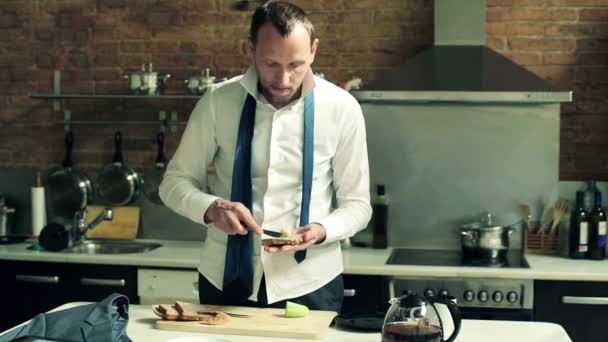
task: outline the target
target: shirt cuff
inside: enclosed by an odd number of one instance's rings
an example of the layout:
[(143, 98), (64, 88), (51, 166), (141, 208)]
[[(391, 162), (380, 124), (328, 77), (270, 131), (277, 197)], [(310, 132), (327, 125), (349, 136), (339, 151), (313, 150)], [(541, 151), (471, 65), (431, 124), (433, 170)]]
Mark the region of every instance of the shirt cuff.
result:
[(338, 241), (343, 239), (348, 236), (348, 232), (344, 229), (343, 225), (339, 219), (340, 218), (333, 218), (331, 214), (327, 217), (322, 219), (315, 222), (323, 226), (325, 230), (326, 236), (324, 241), (317, 245), (324, 245)]

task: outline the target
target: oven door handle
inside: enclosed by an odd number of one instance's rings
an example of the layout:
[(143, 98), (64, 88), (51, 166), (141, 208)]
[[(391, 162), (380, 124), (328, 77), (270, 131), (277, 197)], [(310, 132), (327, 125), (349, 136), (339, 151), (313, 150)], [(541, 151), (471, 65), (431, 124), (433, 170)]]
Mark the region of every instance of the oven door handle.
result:
[(562, 300), (561, 300), (563, 304), (589, 305), (608, 305), (608, 297), (588, 297), (568, 296), (562, 296)]

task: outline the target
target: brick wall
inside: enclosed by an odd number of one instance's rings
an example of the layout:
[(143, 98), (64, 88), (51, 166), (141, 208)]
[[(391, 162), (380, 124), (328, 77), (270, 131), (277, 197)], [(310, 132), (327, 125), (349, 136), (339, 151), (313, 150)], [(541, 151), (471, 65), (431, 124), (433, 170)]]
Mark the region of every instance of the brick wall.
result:
[[(167, 93), (186, 94), (184, 80), (208, 66), (217, 77), (230, 77), (242, 73), (249, 64), (246, 39), (251, 11), (236, 11), (232, 7), (236, 0), (178, 0), (164, 1), (142, 0), (1, 0), (0, 5), (0, 160), (0, 167), (34, 167), (45, 170), (59, 165), (63, 157), (63, 135), (62, 114), (51, 111), (51, 102), (29, 99), (28, 92), (51, 93), (53, 69), (62, 70), (62, 93), (90, 93), (123, 94), (128, 93), (128, 82), (121, 77), (145, 62), (153, 62), (156, 70), (172, 75)], [(432, 2), (419, 0), (298, 0), (298, 4), (308, 11), (316, 26), (321, 43), (313, 70), (323, 72), (330, 81), (344, 82), (356, 76), (368, 79), (432, 43)], [(154, 140), (159, 126), (82, 126), (73, 127), (75, 138), (74, 165), (85, 170), (96, 170), (112, 158), (112, 137), (115, 130), (120, 128), (125, 139), (125, 157), (130, 166), (140, 170), (155, 161)], [(63, 107), (72, 111), (74, 120), (157, 120), (159, 110), (176, 111), (184, 122), (194, 105), (194, 100), (164, 101), (131, 101), (66, 101)], [(167, 137), (169, 155), (173, 153), (184, 126), (178, 132)]]
[[(29, 92), (48, 93), (52, 90), (52, 70), (61, 69), (63, 93), (99, 93), (122, 94), (127, 92), (127, 82), (121, 77), (145, 62), (153, 62), (157, 70), (171, 74), (168, 93), (185, 94), (184, 79), (207, 66), (219, 77), (230, 77), (241, 73), (248, 65), (246, 42), (250, 11), (235, 11), (231, 6), (234, 0), (178, 0), (164, 1), (142, 0), (2, 0), (0, 6), (0, 167), (35, 167), (45, 170), (58, 165), (63, 157), (61, 113), (53, 112), (50, 102), (29, 99)], [(560, 157), (561, 179), (608, 178), (608, 123), (606, 95), (608, 74), (608, 0), (487, 0), (487, 44), (540, 76), (552, 81), (561, 89), (575, 90), (575, 103), (562, 106)], [(322, 42), (313, 70), (324, 72), (329, 80), (341, 83), (355, 76), (370, 79), (432, 43), (432, 0), (299, 0), (295, 1), (309, 12)], [(95, 170), (111, 159), (113, 132), (120, 128), (125, 138), (125, 156), (131, 166), (140, 170), (153, 162), (156, 126), (74, 126), (75, 141), (74, 164), (86, 170)], [(63, 107), (71, 110), (75, 120), (157, 120), (159, 110), (177, 111), (181, 120), (186, 120), (194, 104), (193, 100), (161, 101), (66, 101)], [(167, 137), (169, 155), (174, 150), (182, 128)]]
[(608, 179), (608, 57), (608, 0), (487, 0), (487, 42), (490, 47), (508, 56), (543, 78), (550, 80), (561, 89), (574, 91), (574, 102), (562, 105), (560, 144), (560, 179)]

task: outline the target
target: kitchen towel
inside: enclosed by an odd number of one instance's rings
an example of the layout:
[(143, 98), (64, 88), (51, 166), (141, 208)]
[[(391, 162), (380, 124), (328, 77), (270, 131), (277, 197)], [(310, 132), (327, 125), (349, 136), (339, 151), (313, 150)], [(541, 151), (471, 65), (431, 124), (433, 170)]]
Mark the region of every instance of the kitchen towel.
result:
[(37, 186), (31, 188), (32, 222), (32, 235), (35, 237), (39, 236), (42, 229), (46, 224), (46, 215), (45, 196), (45, 192), (44, 187)]

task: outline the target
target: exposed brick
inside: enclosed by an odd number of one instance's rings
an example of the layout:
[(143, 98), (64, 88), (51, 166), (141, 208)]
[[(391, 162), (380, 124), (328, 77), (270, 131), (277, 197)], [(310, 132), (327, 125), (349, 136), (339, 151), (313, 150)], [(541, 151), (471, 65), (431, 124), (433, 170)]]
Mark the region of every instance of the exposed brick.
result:
[(71, 51), (68, 55), (68, 59), (71, 66), (78, 68), (88, 68), (90, 65), (90, 60), (89, 56), (85, 53), (80, 51)]
[(526, 23), (516, 24), (512, 23), (507, 25), (506, 30), (507, 35), (520, 36), (527, 36), (542, 35), (544, 32), (544, 24), (530, 23)]
[(576, 47), (576, 41), (573, 39), (550, 39), (528, 38), (512, 38), (507, 41), (507, 43), (510, 49), (517, 51), (563, 51), (565, 52), (574, 50)]
[(486, 40), (486, 45), (490, 48), (499, 51), (504, 51), (506, 48), (506, 38), (504, 37), (487, 37)]
[(575, 7), (584, 6), (608, 6), (608, 2), (607, 4), (606, 1), (602, 0), (547, 0), (548, 4), (548, 6), (577, 6)]
[(575, 64), (578, 58), (575, 54), (562, 53), (547, 53), (543, 55), (543, 64), (548, 65), (570, 65)]
[(591, 82), (604, 83), (608, 83), (608, 66), (600, 66), (598, 67), (578, 67), (576, 70), (576, 80)]
[(553, 22), (558, 21), (575, 21), (577, 18), (577, 13), (575, 9), (555, 9), (537, 8), (513, 7), (510, 12), (510, 17), (514, 20), (542, 21), (549, 21)]
[(41, 52), (36, 55), (36, 64), (39, 68), (44, 69), (55, 68), (57, 63), (57, 59), (56, 57), (46, 53), (42, 52)]
[(582, 51), (608, 51), (608, 38), (588, 38), (584, 39), (577, 39), (577, 50)]
[(133, 0), (99, 0), (99, 2), (98, 6), (102, 7), (115, 8), (124, 8), (131, 4)]
[(402, 0), (343, 0), (345, 9), (366, 9), (389, 8), (402, 8), (407, 5), (407, 2)]
[(515, 63), (523, 65), (536, 65), (540, 64), (541, 60), (541, 56), (540, 53), (532, 53), (512, 52), (505, 52), (504, 55), (508, 58), (514, 61)]
[(545, 0), (488, 0), (487, 2), (487, 6), (491, 7), (496, 6), (543, 6), (545, 2)]
[(35, 32), (35, 36), (37, 40), (46, 41), (50, 41), (54, 39), (54, 33), (46, 29), (43, 30), (41, 29)]
[(499, 22), (506, 21), (511, 19), (511, 15), (510, 11), (506, 8), (500, 7), (488, 7), (486, 11), (486, 18), (487, 22)]
[(11, 75), (10, 69), (7, 67), (0, 67), (0, 82), (10, 82), (12, 78)]
[(561, 37), (568, 36), (586, 36), (590, 35), (593, 31), (593, 26), (584, 24), (546, 24), (544, 33), (548, 36), (557, 36)]
[(19, 22), (18, 17), (16, 13), (3, 13), (5, 14), (0, 13), (0, 29), (13, 28), (17, 28), (21, 26)]

